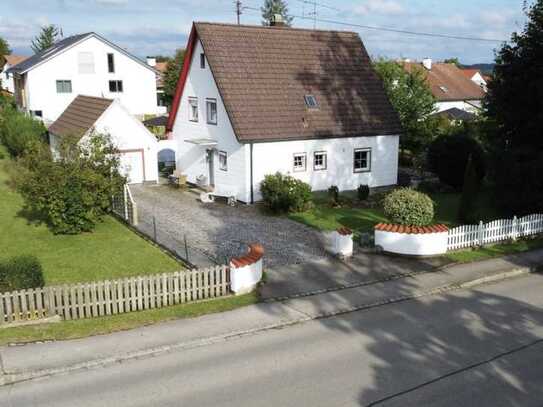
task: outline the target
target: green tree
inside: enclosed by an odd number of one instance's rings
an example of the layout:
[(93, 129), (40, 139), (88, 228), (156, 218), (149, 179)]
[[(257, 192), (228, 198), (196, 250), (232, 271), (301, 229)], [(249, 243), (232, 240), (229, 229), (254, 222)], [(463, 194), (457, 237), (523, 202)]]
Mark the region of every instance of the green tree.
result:
[(5, 55), (10, 55), (12, 51), (11, 50), (8, 43), (4, 38), (0, 37), (0, 56)]
[(17, 188), (23, 197), (27, 210), (47, 222), (55, 234), (75, 234), (92, 231), (104, 214), (111, 210), (111, 197), (120, 190), (125, 181), (119, 170), (120, 163), (117, 149), (112, 143), (108, 135), (92, 134), (83, 143), (78, 138), (64, 137), (58, 148), (58, 157), (53, 161), (47, 147), (37, 148), (19, 160), (20, 168), (16, 181)]
[(458, 215), (459, 220), (464, 223), (473, 223), (477, 221), (474, 215), (476, 202), (480, 185), (480, 178), (478, 174), (471, 155), (470, 156), (465, 169), (464, 180)]
[(514, 214), (519, 215), (543, 210), (543, 138), (540, 133), (543, 128), (543, 71), (541, 63), (543, 54), (543, 0), (537, 0), (526, 11), (528, 20), (521, 33), (513, 33), (510, 42), (503, 45), (496, 55), (496, 65), (493, 79), (488, 86), (488, 92), (485, 103), (488, 119), (493, 125), (493, 131), (487, 132), (487, 148), (491, 151), (493, 159), (491, 175), (496, 186), (495, 199), (504, 211), (510, 215)]
[(261, 8), (262, 16), (262, 25), (269, 26), (272, 20), (273, 15), (278, 14), (282, 16), (284, 23), (288, 26), (292, 25), (293, 18), (288, 11), (288, 7), (286, 1), (282, 0), (265, 0), (264, 4)]
[(32, 40), (31, 45), (32, 50), (37, 54), (38, 53), (53, 46), (55, 42), (59, 40), (61, 36), (61, 30), (58, 26), (52, 25), (48, 25), (46, 26), (42, 26), (39, 34)]
[(171, 106), (176, 89), (184, 61), (185, 51), (184, 49), (178, 49), (176, 53), (174, 58), (169, 60), (167, 66), (166, 70), (164, 74), (163, 82), (164, 86), (164, 99), (167, 104)]
[(411, 72), (407, 72), (402, 65), (394, 61), (380, 59), (374, 65), (377, 72), (384, 82), (385, 89), (392, 104), (398, 113), (405, 133), (400, 139), (401, 149), (406, 149), (415, 154), (423, 152), (435, 136), (436, 120), (430, 116), (435, 110), (435, 99), (427, 83), (422, 69), (415, 69)]
[(444, 63), (453, 64), (457, 66), (457, 67), (461, 67), (462, 66), (460, 62), (458, 57), (452, 57), (447, 59), (446, 59), (443, 61)]

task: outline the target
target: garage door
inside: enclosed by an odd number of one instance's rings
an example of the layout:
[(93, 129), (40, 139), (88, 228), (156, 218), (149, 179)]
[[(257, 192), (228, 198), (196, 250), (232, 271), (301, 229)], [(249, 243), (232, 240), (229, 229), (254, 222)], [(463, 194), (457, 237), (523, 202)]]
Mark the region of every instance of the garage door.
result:
[(145, 179), (143, 150), (132, 150), (128, 151), (121, 151), (120, 161), (120, 165), (121, 171), (127, 178), (129, 183), (142, 183)]

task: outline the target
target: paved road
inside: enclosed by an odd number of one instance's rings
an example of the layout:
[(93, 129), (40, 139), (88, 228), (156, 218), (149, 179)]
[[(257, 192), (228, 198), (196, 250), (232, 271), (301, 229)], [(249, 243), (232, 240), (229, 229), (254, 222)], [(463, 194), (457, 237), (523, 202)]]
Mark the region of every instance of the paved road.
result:
[(541, 406), (543, 402), (543, 275), (531, 275), (479, 288), (390, 305), (363, 312), (355, 312), (202, 347), (64, 376), (53, 377), (0, 388), (0, 405), (13, 406), (232, 406), (430, 406)]

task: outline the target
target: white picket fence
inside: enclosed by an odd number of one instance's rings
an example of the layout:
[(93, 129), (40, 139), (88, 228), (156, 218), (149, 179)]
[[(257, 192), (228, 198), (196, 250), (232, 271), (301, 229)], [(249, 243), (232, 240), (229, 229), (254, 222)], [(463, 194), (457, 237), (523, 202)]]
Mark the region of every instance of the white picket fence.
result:
[(65, 320), (74, 320), (164, 307), (172, 305), (225, 296), (230, 293), (229, 267), (225, 266), (217, 266), (204, 269), (135, 277), (116, 280), (57, 286), (48, 286), (41, 288), (23, 290), (0, 294), (0, 325), (17, 322), (35, 320), (59, 315)]
[(515, 217), (512, 219), (501, 219), (486, 223), (481, 222), (477, 225), (464, 225), (449, 230), (448, 235), (448, 250), (454, 250), (471, 247), (480, 246), (491, 243), (507, 240), (513, 240), (520, 237), (533, 235), (543, 232), (543, 214), (533, 214), (519, 218)]
[(115, 214), (123, 219), (130, 224), (134, 226), (138, 225), (138, 214), (137, 207), (136, 203), (133, 198), (128, 184), (125, 184), (120, 192), (112, 197), (112, 209)]

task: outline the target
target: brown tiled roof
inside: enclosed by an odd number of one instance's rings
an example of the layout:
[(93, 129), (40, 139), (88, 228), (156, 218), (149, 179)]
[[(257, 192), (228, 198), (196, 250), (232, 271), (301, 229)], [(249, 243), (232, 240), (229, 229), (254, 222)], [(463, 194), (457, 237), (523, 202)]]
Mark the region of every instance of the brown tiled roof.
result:
[(29, 57), (25, 56), (23, 56), (11, 54), (9, 55), (3, 55), (3, 59), (11, 66), (13, 66), (27, 59)]
[(481, 87), (475, 83), (464, 74), (462, 70), (453, 64), (443, 63), (433, 63), (431, 71), (426, 69), (419, 63), (403, 62), (404, 66), (407, 71), (412, 71), (417, 68), (422, 71), (426, 77), (433, 94), (438, 101), (482, 100), (485, 94)]
[(472, 79), (477, 73), (479, 73), (481, 72), (477, 69), (469, 69), (465, 68), (467, 69), (461, 69), (461, 71), (468, 79)]
[[(250, 26), (204, 23), (195, 23), (196, 32), (202, 42), (207, 58), (238, 139), (242, 142), (399, 134), (401, 130), (399, 119), (385, 93), (382, 82), (374, 71), (369, 57), (357, 33), (272, 27)], [(307, 109), (304, 100), (304, 95), (314, 95), (318, 104), (318, 109)]]
[(48, 129), (50, 133), (60, 136), (71, 136), (80, 138), (89, 130), (94, 126), (96, 122), (111, 104), (114, 101), (110, 99), (78, 95), (55, 122)]

